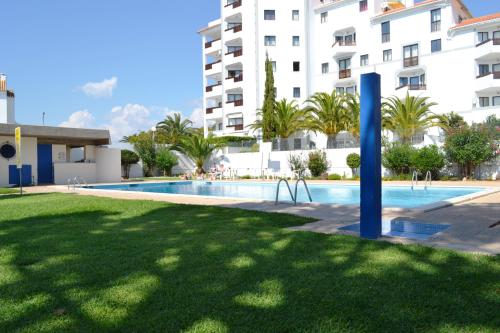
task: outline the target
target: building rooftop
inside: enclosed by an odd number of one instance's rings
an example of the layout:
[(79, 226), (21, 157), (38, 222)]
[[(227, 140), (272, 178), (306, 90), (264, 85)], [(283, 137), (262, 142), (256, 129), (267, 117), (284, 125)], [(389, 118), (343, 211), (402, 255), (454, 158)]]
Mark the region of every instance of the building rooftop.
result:
[(38, 143), (47, 144), (63, 144), (75, 147), (80, 147), (86, 145), (94, 145), (98, 146), (111, 144), (110, 134), (108, 130), (94, 129), (65, 128), (59, 127), (12, 124), (0, 124), (0, 136), (14, 136), (15, 127), (21, 127), (21, 133), (23, 137), (35, 137), (38, 139)]
[(495, 14), (491, 14), (483, 16), (464, 20), (460, 23), (451, 29), (455, 29), (467, 26), (486, 22), (494, 20), (500, 20), (500, 13), (493, 13)]

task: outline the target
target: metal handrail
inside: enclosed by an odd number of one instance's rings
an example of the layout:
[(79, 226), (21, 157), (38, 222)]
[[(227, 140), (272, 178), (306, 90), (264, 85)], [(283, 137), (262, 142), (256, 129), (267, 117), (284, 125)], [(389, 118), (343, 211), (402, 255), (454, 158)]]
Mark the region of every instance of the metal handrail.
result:
[(432, 175), (431, 171), (427, 171), (425, 179), (425, 189), (427, 189), (428, 185), (426, 184), (429, 184), (429, 186), (432, 186)]
[(412, 175), (411, 186), (412, 191), (414, 188), (414, 186), (418, 185), (418, 172), (415, 170)]
[(295, 187), (295, 191), (294, 202), (296, 206), (297, 204), (297, 200), (298, 196), (297, 195), (299, 181), (300, 182), (302, 181), (304, 185), (310, 202), (312, 202), (313, 201), (309, 190), (306, 182), (304, 178), (299, 178), (296, 182)]
[(280, 187), (281, 182), (285, 182), (288, 188), (289, 192), (290, 195), (293, 202), (296, 203), (296, 201), (292, 193), (288, 180), (284, 178), (281, 178), (278, 183), (277, 186), (276, 194), (275, 205), (279, 204), (278, 203)]

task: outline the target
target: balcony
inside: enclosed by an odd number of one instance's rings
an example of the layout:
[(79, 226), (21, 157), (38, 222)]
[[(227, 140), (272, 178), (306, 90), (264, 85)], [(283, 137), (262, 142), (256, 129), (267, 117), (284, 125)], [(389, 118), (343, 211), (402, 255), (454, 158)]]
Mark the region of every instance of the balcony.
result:
[(242, 6), (242, 0), (237, 0), (233, 1), (228, 1), (226, 5), (223, 7), (226, 9), (236, 9)]
[(218, 83), (212, 85), (208, 85), (206, 88), (206, 92), (210, 92), (214, 91), (214, 88), (222, 85), (222, 82), (218, 82)]
[(228, 56), (232, 54), (234, 58), (239, 57), (243, 55), (243, 50), (242, 48), (237, 50), (235, 50), (227, 53), (224, 55)]
[(489, 73), (478, 76), (476, 80), (475, 90), (479, 93), (494, 93), (500, 89), (500, 72), (491, 72), (493, 73)]
[(476, 46), (475, 57), (476, 61), (483, 62), (495, 62), (500, 56), (500, 39), (491, 39), (484, 42), (480, 43)]
[(205, 66), (205, 70), (212, 70), (216, 64), (222, 63), (221, 62), (221, 60), (217, 60), (219, 61), (216, 61), (212, 63), (206, 64)]
[(243, 131), (244, 129), (244, 125), (242, 124), (238, 124), (240, 125), (229, 125), (225, 127), (229, 128), (233, 128), (235, 132), (236, 131)]
[(232, 31), (233, 33), (237, 33), (242, 31), (242, 24), (240, 24), (235, 26), (234, 26), (225, 30), (227, 32)]
[(350, 78), (351, 76), (351, 69), (343, 69), (345, 70), (340, 70), (339, 73), (339, 79), (343, 79)]
[(427, 86), (424, 84), (410, 84), (408, 85), (400, 86), (395, 89), (397, 90), (401, 90), (399, 89), (408, 88), (406, 89), (412, 91), (427, 90)]
[(220, 102), (219, 105), (214, 107), (210, 107), (206, 108), (206, 114), (209, 115), (213, 114), (217, 110), (222, 108), (222, 104)]
[(205, 45), (205, 49), (211, 48), (215, 43), (221, 40), (220, 37), (219, 39), (215, 39), (211, 41), (206, 42)]
[(418, 66), (419, 62), (419, 56), (415, 57), (404, 58), (404, 66), (405, 68), (410, 67)]

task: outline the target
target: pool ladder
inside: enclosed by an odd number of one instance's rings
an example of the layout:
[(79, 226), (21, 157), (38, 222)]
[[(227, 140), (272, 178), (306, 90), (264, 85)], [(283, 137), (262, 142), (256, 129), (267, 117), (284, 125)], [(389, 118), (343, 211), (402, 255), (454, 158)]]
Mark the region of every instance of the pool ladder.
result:
[[(424, 188), (426, 191), (428, 187), (432, 186), (432, 175), (431, 171), (427, 171), (425, 178)], [(418, 172), (416, 171), (414, 171), (412, 175), (411, 188), (413, 190), (415, 186), (419, 185), (418, 184)]]
[(294, 203), (294, 205), (298, 205), (297, 204), (298, 186), (301, 181), (303, 183), (307, 193), (310, 202), (312, 202), (312, 198), (306, 182), (304, 178), (299, 178), (296, 182), (294, 191), (295, 195), (293, 194), (289, 183), (287, 179), (285, 178), (281, 178), (278, 183), (277, 185), (276, 194), (275, 204), (276, 206), (279, 202), (279, 198), (280, 186), (282, 182), (286, 182), (284, 183), (286, 184), (291, 198)]

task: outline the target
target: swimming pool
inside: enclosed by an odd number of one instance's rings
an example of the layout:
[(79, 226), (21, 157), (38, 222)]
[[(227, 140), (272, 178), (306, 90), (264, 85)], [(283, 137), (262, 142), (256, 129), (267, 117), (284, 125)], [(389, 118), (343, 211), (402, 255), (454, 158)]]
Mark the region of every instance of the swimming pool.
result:
[[(270, 201), (274, 201), (276, 193), (276, 183), (228, 182), (183, 181), (177, 182), (148, 183), (88, 186), (92, 189), (129, 191), (171, 194), (192, 195), (234, 198), (254, 199)], [(418, 187), (413, 190), (409, 187), (395, 186), (383, 186), (383, 207), (414, 208), (442, 201), (483, 191), (483, 188), (461, 187), (431, 187), (426, 190), (422, 187)], [(327, 204), (360, 205), (360, 187), (356, 185), (322, 184), (308, 184), (313, 202)], [(291, 201), (286, 185), (282, 184), (280, 192), (280, 201)], [(298, 197), (298, 202), (308, 202), (307, 194), (303, 187), (299, 184)]]

